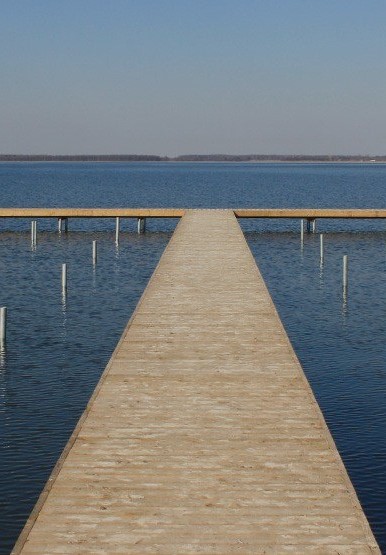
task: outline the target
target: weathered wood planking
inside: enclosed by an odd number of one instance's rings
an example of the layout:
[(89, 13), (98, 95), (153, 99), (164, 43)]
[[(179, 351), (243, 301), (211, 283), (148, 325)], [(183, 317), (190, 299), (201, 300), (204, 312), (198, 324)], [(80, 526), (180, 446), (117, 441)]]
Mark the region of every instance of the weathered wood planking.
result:
[[(177, 208), (0, 208), (0, 217), (19, 218), (23, 217), (44, 218), (54, 217), (61, 218), (69, 217), (74, 218), (102, 218), (127, 217), (172, 218), (181, 218), (189, 209)], [(312, 219), (317, 218), (369, 219), (386, 218), (386, 209), (325, 209), (303, 208), (268, 208), (264, 209), (246, 208), (237, 208), (232, 210), (238, 218), (308, 218)]]
[(373, 219), (386, 218), (386, 209), (326, 209), (304, 208), (279, 208), (257, 209), (249, 208), (251, 209), (235, 209), (233, 210), (236, 216), (240, 218), (298, 218), (311, 219), (320, 218), (365, 219)]
[(21, 217), (46, 218), (52, 217), (63, 218), (67, 217), (76, 218), (102, 218), (125, 217), (140, 217), (163, 218), (180, 218), (185, 214), (185, 210), (176, 208), (0, 208), (0, 217), (8, 217), (17, 218)]
[(191, 211), (182, 218), (136, 310), (123, 335), (86, 410), (12, 554), (19, 555), (160, 553), (164, 555), (202, 553), (284, 554), (375, 554), (380, 552), (316, 402), (232, 211)]

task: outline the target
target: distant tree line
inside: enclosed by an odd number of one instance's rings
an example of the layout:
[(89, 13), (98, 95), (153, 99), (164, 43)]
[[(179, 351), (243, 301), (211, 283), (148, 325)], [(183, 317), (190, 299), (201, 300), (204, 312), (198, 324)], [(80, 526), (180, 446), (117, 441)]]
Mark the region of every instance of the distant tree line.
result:
[(222, 154), (200, 155), (196, 155), (184, 155), (171, 159), (174, 161), (201, 161), (248, 162), (252, 161), (263, 162), (275, 161), (288, 162), (346, 162), (350, 161), (357, 162), (386, 161), (386, 156), (356, 155), (253, 155), (234, 155)]
[(37, 155), (2, 154), (0, 154), (0, 161), (56, 161), (95, 162), (115, 162), (154, 161), (161, 161), (165, 158), (154, 155), (43, 155), (45, 154)]
[(221, 154), (190, 154), (173, 157), (150, 155), (129, 155), (125, 154), (107, 155), (47, 155), (43, 154), (35, 155), (5, 154), (0, 154), (0, 162), (38, 162), (42, 161), (63, 162), (166, 162), (170, 161), (175, 162), (372, 162), (386, 162), (386, 156), (356, 155), (263, 155), (259, 154), (243, 155)]

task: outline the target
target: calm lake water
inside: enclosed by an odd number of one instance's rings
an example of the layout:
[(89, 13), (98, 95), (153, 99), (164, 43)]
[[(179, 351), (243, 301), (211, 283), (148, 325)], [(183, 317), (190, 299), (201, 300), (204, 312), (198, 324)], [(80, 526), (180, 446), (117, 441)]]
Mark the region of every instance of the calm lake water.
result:
[[(0, 554), (8, 554), (90, 396), (174, 228), (173, 220), (151, 220), (146, 235), (137, 236), (133, 220), (123, 221), (119, 249), (114, 245), (114, 220), (69, 220), (69, 233), (58, 236), (56, 220), (39, 220), (37, 249), (31, 249), (29, 220), (0, 220), (0, 306), (8, 306), (9, 316), (7, 351), (0, 353)], [(314, 391), (380, 546), (386, 550), (386, 222), (318, 220), (318, 231), (324, 232), (325, 260), (319, 264), (319, 234), (305, 236), (303, 248), (300, 243), (299, 220), (242, 221), (249, 245), (263, 274), (288, 333)], [(232, 164), (146, 163), (118, 164), (0, 163), (1, 206), (211, 207), (386, 207), (386, 165), (316, 164)], [(342, 295), (342, 255), (349, 254), (349, 285), (347, 296)], [(61, 295), (60, 274), (62, 262), (68, 262), (68, 295)], [(98, 239), (98, 264), (93, 268), (91, 257), (91, 240)]]

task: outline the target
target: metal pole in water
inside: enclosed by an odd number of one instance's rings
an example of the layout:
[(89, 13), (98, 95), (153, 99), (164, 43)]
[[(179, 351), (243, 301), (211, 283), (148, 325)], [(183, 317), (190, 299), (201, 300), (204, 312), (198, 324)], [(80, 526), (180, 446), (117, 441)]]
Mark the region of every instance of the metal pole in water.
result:
[(313, 219), (312, 222), (312, 233), (315, 233), (316, 231), (316, 219)]
[(4, 347), (6, 340), (6, 333), (7, 313), (7, 307), (1, 307), (0, 310), (0, 347)]
[(304, 241), (304, 221), (305, 220), (301, 219), (300, 226), (301, 242), (302, 245)]
[(348, 285), (348, 257), (349, 256), (345, 255), (343, 257), (343, 289), (346, 290)]
[(323, 234), (320, 234), (320, 259), (321, 263), (323, 262), (324, 258), (324, 238)]
[(146, 224), (146, 219), (142, 217), (139, 217), (137, 223), (137, 230), (139, 234), (141, 234), (145, 232)]
[(68, 264), (64, 263), (62, 265), (62, 293), (65, 294), (67, 290), (67, 265)]
[(63, 221), (63, 220), (60, 216), (58, 219), (58, 230), (59, 234), (62, 233)]
[(36, 245), (37, 237), (37, 223), (36, 221), (32, 221), (31, 224), (31, 243), (34, 245)]
[(115, 244), (117, 245), (119, 244), (119, 240), (120, 222), (120, 218), (118, 217), (116, 217), (116, 223), (115, 240)]
[(97, 261), (97, 241), (95, 240), (93, 240), (92, 247), (92, 256), (93, 264), (95, 265)]

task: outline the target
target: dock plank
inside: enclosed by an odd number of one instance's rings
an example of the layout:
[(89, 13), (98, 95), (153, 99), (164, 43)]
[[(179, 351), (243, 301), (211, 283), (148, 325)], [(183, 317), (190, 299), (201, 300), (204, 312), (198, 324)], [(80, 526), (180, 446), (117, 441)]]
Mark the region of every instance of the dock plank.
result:
[(14, 550), (13, 555), (155, 553), (172, 554), (209, 553), (280, 554), (284, 553), (360, 555), (380, 552), (321, 413), (232, 211), (225, 210), (205, 211), (190, 211), (182, 218), (156, 270), (105, 371), (93, 397), (49, 483)]

